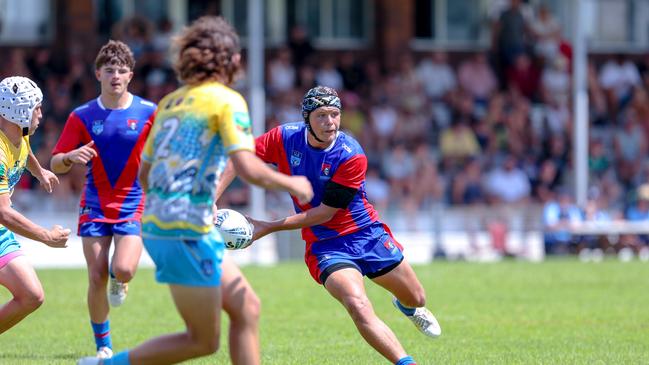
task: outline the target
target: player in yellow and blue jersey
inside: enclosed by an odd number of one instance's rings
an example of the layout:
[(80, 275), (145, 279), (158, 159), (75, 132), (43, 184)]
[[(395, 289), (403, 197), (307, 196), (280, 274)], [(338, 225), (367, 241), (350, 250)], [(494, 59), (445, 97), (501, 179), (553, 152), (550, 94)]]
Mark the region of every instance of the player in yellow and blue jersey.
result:
[(0, 307), (0, 334), (12, 327), (38, 308), (44, 300), (43, 288), (34, 270), (24, 255), (14, 233), (41, 242), (52, 247), (65, 247), (70, 231), (57, 225), (50, 229), (44, 228), (30, 221), (12, 207), (11, 198), (14, 188), (26, 168), (37, 179), (49, 193), (58, 182), (57, 177), (51, 172), (42, 168), (31, 151), (29, 138), (37, 129), (42, 116), (41, 105), (43, 98), (42, 92), (34, 82), (24, 77), (10, 77), (0, 81), (0, 284), (6, 287), (14, 298)]
[(234, 364), (259, 364), (258, 322), (258, 300), (251, 287), (232, 263), (225, 263), (222, 271), (224, 245), (214, 226), (213, 209), (220, 174), (229, 158), (238, 174), (246, 181), (267, 188), (286, 190), (304, 204), (313, 198), (312, 186), (303, 176), (287, 176), (271, 169), (255, 156), (251, 124), (246, 103), (240, 94), (228, 87), (240, 67), (240, 52), (238, 36), (230, 25), (221, 17), (203, 17), (196, 21), (174, 41), (179, 55), (174, 67), (178, 76), (185, 85), (163, 98), (159, 104), (154, 124), (144, 149), (139, 177), (147, 197), (141, 222), (145, 247), (156, 265), (156, 280), (169, 285), (175, 305), (186, 326), (185, 332), (155, 338), (131, 350), (118, 353), (112, 359), (83, 358), (79, 364), (175, 363), (213, 353), (218, 349), (220, 330), (220, 314), (222, 306), (230, 316), (231, 357)]

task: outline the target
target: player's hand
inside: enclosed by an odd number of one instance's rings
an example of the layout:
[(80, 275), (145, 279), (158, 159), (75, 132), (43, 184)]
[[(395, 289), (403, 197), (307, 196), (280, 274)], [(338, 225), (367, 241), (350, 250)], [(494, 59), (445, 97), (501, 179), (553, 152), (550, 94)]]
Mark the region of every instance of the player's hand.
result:
[(90, 141), (90, 142), (83, 146), (67, 153), (66, 157), (73, 163), (85, 165), (92, 159), (98, 156), (97, 151), (93, 148), (94, 144), (94, 141)]
[(41, 175), (36, 177), (40, 183), (43, 188), (49, 193), (51, 193), (52, 192), (54, 187), (59, 184), (59, 180), (57, 176), (52, 172), (46, 169), (41, 169)]
[(49, 232), (48, 239), (44, 243), (51, 247), (58, 248), (62, 248), (67, 247), (67, 241), (71, 232), (71, 229), (65, 229), (59, 225), (54, 225)]
[(267, 235), (272, 232), (271, 226), (270, 222), (263, 221), (254, 219), (246, 215), (247, 220), (252, 224), (254, 229), (253, 233), (252, 242)]
[(312, 199), (314, 195), (312, 186), (306, 177), (302, 176), (291, 176), (292, 182), (292, 188), (291, 195), (297, 198), (297, 199), (300, 204), (304, 204), (309, 203)]

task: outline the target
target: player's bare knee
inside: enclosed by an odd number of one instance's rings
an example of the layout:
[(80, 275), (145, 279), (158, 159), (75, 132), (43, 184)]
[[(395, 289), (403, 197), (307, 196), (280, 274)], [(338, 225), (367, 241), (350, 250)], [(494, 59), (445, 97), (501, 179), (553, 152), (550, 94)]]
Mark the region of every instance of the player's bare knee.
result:
[(45, 297), (43, 290), (37, 290), (35, 291), (31, 291), (24, 294), (20, 296), (17, 300), (20, 304), (24, 311), (28, 312), (32, 312), (39, 308), (43, 304)]
[(218, 351), (220, 344), (220, 333), (218, 330), (206, 332), (202, 331), (199, 332), (196, 328), (188, 327), (185, 334), (190, 345), (192, 353), (196, 356), (204, 356), (212, 354)]
[(220, 345), (220, 341), (218, 333), (216, 336), (210, 336), (209, 338), (205, 338), (200, 340), (197, 345), (197, 351), (200, 356), (204, 356), (212, 354), (217, 352)]
[(133, 278), (135, 274), (135, 268), (131, 268), (119, 265), (113, 267), (113, 274), (117, 280), (121, 283), (125, 283), (130, 282)]
[(245, 293), (240, 305), (230, 305), (225, 308), (231, 322), (235, 325), (240, 327), (245, 326), (257, 326), (259, 321), (261, 310), (261, 302), (257, 295), (251, 290)]
[(371, 304), (369, 300), (366, 296), (359, 297), (358, 295), (353, 297), (348, 297), (343, 299), (343, 304), (347, 310), (354, 321), (355, 322), (362, 322), (367, 321), (370, 316), (372, 315), (373, 311)]
[(261, 302), (258, 296), (254, 292), (250, 292), (246, 294), (245, 302), (243, 307), (242, 314), (245, 319), (248, 323), (258, 323), (260, 318), (261, 310)]
[(94, 269), (89, 271), (89, 283), (90, 287), (97, 288), (105, 288), (108, 280), (108, 273), (107, 271), (97, 270)]

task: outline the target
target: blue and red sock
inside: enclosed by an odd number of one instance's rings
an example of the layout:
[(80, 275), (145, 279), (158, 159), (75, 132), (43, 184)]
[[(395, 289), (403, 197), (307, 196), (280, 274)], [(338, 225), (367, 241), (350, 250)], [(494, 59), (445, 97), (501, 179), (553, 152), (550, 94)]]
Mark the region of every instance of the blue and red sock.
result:
[(396, 299), (396, 303), (398, 308), (401, 312), (407, 316), (413, 316), (415, 313), (416, 308), (412, 308), (404, 306), (397, 300)]
[(102, 323), (95, 323), (91, 321), (91, 325), (93, 330), (97, 350), (102, 347), (108, 347), (112, 349), (112, 343), (110, 333), (110, 328), (109, 321), (107, 320)]
[(394, 365), (417, 365), (413, 358), (411, 356), (407, 356), (402, 358)]

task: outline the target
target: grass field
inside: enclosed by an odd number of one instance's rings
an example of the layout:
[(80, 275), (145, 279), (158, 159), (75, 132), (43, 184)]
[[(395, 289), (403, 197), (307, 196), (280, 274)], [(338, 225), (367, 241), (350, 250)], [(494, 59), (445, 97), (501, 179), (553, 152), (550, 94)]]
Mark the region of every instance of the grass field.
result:
[[(598, 264), (584, 264), (574, 261), (559, 260), (536, 264), (511, 261), (497, 264), (481, 264), (438, 262), (415, 268), (427, 291), (430, 306), (441, 323), (444, 333), (438, 340), (428, 340), (392, 307), (389, 294), (368, 282), (368, 291), (377, 312), (395, 332), (408, 352), (422, 364), (649, 364), (649, 265), (637, 262), (624, 264), (613, 260)], [(271, 268), (249, 267), (244, 270), (263, 301), (261, 329), (263, 363), (279, 365), (302, 364), (332, 365), (347, 364), (388, 364), (360, 338), (343, 308), (310, 279), (302, 263), (290, 263)], [(73, 364), (78, 357), (91, 354), (94, 348), (85, 305), (86, 276), (84, 270), (42, 270), (38, 272), (46, 290), (46, 302), (39, 310), (10, 331), (0, 336), (0, 364)], [(174, 310), (166, 287), (156, 284), (150, 269), (140, 271), (132, 283), (126, 304), (110, 314), (115, 349), (131, 347), (154, 335), (183, 329), (182, 324)], [(189, 362), (193, 364), (229, 364), (224, 336), (223, 347), (215, 356)], [(9, 299), (9, 294), (3, 287), (0, 291), (0, 303)]]

